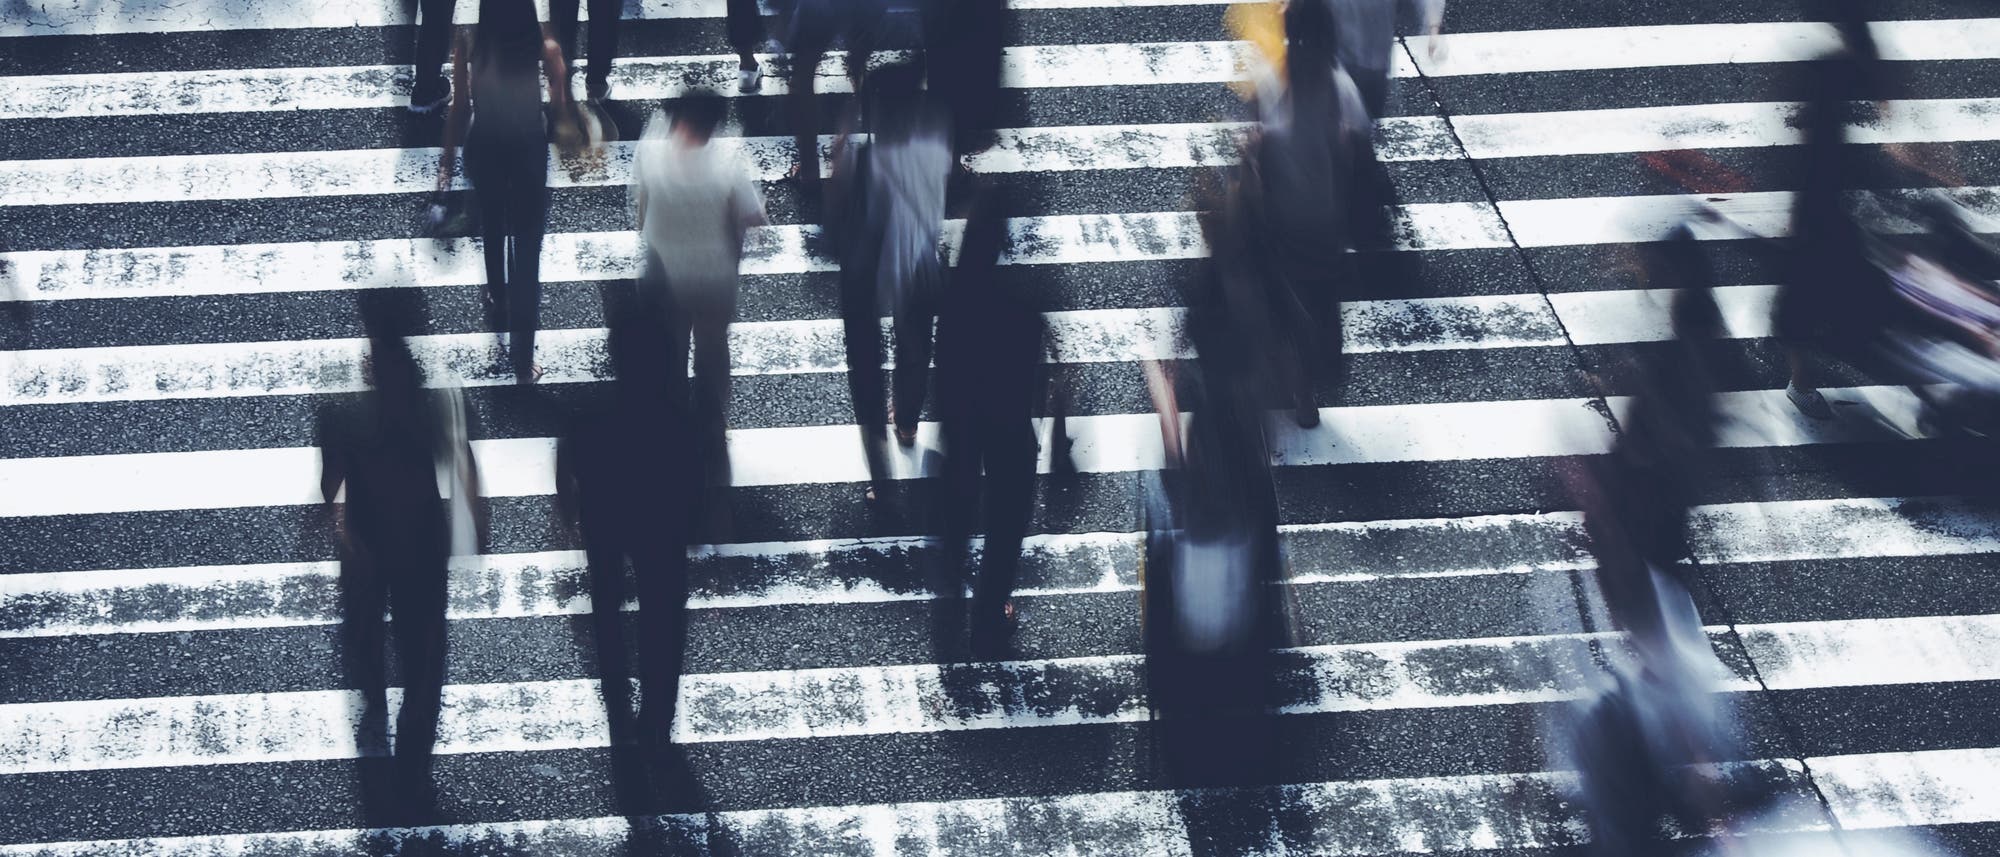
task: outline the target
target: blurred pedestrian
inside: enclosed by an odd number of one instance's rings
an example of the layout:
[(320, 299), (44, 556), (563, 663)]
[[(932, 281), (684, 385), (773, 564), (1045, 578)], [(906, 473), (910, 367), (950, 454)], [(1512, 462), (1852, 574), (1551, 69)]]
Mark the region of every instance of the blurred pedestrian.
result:
[(930, 91), (950, 114), (953, 151), (961, 155), (988, 147), (998, 123), (1005, 46), (1012, 25), (1006, 0), (934, 0), (926, 11), (931, 23), (925, 47)]
[(1355, 82), (1371, 119), (1380, 119), (1386, 111), (1399, 11), (1407, 7), (1417, 18), (1424, 34), (1433, 37), (1441, 33), (1445, 11), (1445, 0), (1318, 0), (1330, 16), (1336, 38), (1335, 56)]
[(444, 107), (452, 95), (451, 82), (443, 69), (452, 43), (452, 24), (457, 0), (420, 0), (413, 65), (412, 87), (409, 108), (412, 113), (429, 115)]
[(1274, 761), (1273, 728), (1263, 720), (1271, 713), (1274, 671), (1271, 653), (1285, 641), (1283, 613), (1276, 589), (1284, 564), (1277, 534), (1277, 506), (1261, 406), (1225, 375), (1213, 375), (1202, 361), (1176, 379), (1162, 363), (1144, 364), (1148, 389), (1159, 417), (1167, 469), (1142, 481), (1147, 536), (1142, 577), (1148, 685), (1176, 782), (1267, 781), (1260, 778)]
[(541, 304), (540, 259), (547, 214), (550, 125), (544, 120), (541, 77), (546, 83), (551, 116), (560, 136), (579, 136), (575, 107), (569, 97), (562, 49), (538, 21), (532, 0), (481, 0), (479, 23), (469, 32), (461, 32), (454, 51), (452, 104), (446, 127), (437, 186), (439, 195), (447, 191), (462, 140), (466, 175), (475, 189), (487, 276), (484, 298), (504, 339), (518, 383), (533, 383), (542, 373), (532, 358)]
[[(586, 66), (586, 97), (594, 102), (604, 99), (608, 93), (608, 75), (617, 54), (618, 32), (623, 0), (589, 0), (588, 59)], [(574, 60), (577, 54), (577, 37), (580, 0), (549, 0), (550, 20), (570, 73), (574, 72)], [(570, 87), (565, 77), (565, 90)]]
[(891, 412), (898, 444), (912, 446), (928, 386), (935, 305), (943, 274), (940, 253), (947, 185), (953, 162), (945, 117), (922, 89), (922, 68), (908, 63), (883, 68), (871, 75), (867, 99), (873, 140), (869, 153), (866, 220), (878, 230), (879, 254), (875, 267), (879, 303), (891, 310), (895, 332), (895, 367)]
[(945, 549), (935, 587), (939, 651), (955, 652), (964, 621), (965, 547), (982, 508), (985, 538), (972, 604), (971, 656), (982, 661), (1003, 659), (1014, 616), (1010, 599), (1033, 503), (1037, 451), (1032, 416), (1043, 391), (1044, 319), (1033, 298), (994, 275), (1008, 241), (1005, 196), (990, 187), (975, 193), (957, 261), (937, 322), (937, 403), (945, 460), (942, 477)]
[(684, 96), (672, 109), (671, 120), (660, 116), (650, 123), (635, 154), (633, 196), (638, 228), (647, 248), (646, 271), (640, 282), (644, 297), (662, 310), (669, 326), (670, 360), (678, 372), (686, 367), (690, 348), (694, 358), (694, 412), (705, 433), (710, 457), (723, 466), (717, 475), (727, 480), (725, 441), (730, 380), (729, 327), (735, 317), (740, 259), (746, 230), (765, 222), (765, 211), (749, 170), (734, 153), (710, 143), (727, 110), (727, 101), (716, 93), (699, 91)]
[[(351, 405), (321, 413), (317, 442), (322, 458), (321, 490), (328, 505), (344, 490), (346, 502), (333, 508), (341, 549), (342, 657), (350, 683), (360, 689), (364, 703), (357, 742), (365, 753), (379, 754), (387, 739), (385, 608), (393, 614), (398, 670), (404, 683), (397, 723), (388, 809), (418, 819), (431, 803), (431, 751), (436, 738), (446, 660), (447, 561), (454, 537), (446, 497), (478, 498), (479, 488), (468, 441), (452, 429), (470, 420), (461, 400), (424, 387), (424, 378), (404, 338), (417, 332), (420, 312), (412, 289), (363, 290), (360, 307), (368, 338), (366, 372), (372, 388)], [(441, 487), (440, 472), (451, 475)]]
[[(557, 501), (565, 519), (580, 527), (591, 579), (592, 629), (614, 741), (624, 743), (630, 735), (657, 749), (669, 742), (687, 636), (687, 549), (693, 538), (694, 512), (705, 478), (687, 411), (684, 363), (677, 364), (661, 317), (629, 296), (608, 301), (609, 349), (614, 377), (612, 399), (577, 412), (557, 443)], [(626, 597), (628, 560), (639, 601), (638, 643), (641, 710), (632, 716), (622, 607)]]
[(853, 92), (861, 93), (868, 65), (883, 30), (893, 0), (786, 0), (785, 44), (789, 54), (787, 109), (795, 137), (795, 167), (793, 173), (802, 194), (818, 194), (820, 177), (818, 134), (821, 120), (816, 93), (818, 65), (837, 39), (845, 44), (845, 72)]

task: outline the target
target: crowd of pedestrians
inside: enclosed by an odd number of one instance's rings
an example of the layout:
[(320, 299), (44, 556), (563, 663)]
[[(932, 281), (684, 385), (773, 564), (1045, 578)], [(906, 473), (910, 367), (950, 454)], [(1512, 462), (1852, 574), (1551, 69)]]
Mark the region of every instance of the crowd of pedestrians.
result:
[[(1164, 470), (1143, 476), (1146, 675), (1177, 769), (1192, 783), (1247, 776), (1276, 753), (1254, 721), (1273, 710), (1273, 653), (1291, 639), (1269, 411), (1313, 429), (1344, 383), (1342, 298), (1356, 291), (1358, 255), (1385, 247), (1395, 195), (1370, 136), (1391, 101), (1390, 52), (1401, 5), (1434, 35), (1443, 23), (1443, 0), (1293, 0), (1231, 10), (1230, 25), (1261, 50), (1244, 93), (1250, 126), (1238, 162), (1206, 181), (1199, 200), (1209, 256), (1183, 287), (1190, 360), (1144, 363), (1144, 383), (1158, 413)], [(964, 168), (962, 158), (993, 144), (1007, 20), (1005, 0), (792, 0), (779, 6), (799, 206), (821, 217), (824, 253), (836, 261), (851, 400), (869, 477), (862, 502), (879, 509), (899, 495), (893, 457), (914, 454), (924, 413), (936, 415), (939, 451), (932, 633), (940, 661), (1006, 659), (1017, 618), (1011, 595), (1036, 510), (1037, 468), (1073, 466), (1039, 293), (1000, 273), (1024, 199)], [(756, 179), (721, 142), (731, 102), (716, 92), (685, 91), (654, 112), (632, 148), (632, 218), (642, 251), (637, 281), (606, 291), (612, 394), (567, 414), (557, 456), (558, 505), (579, 531), (591, 572), (594, 638), (615, 743), (664, 742), (670, 734), (687, 635), (688, 548), (704, 531), (700, 512), (729, 488), (730, 337), (747, 234), (767, 220)], [(1733, 758), (1690, 582), (1676, 575), (1704, 452), (1719, 433), (1708, 341), (1725, 335), (1702, 252), (1685, 227), (1641, 264), (1649, 286), (1675, 290), (1676, 350), (1643, 367), (1616, 446), (1575, 479), (1611, 619), (1630, 636), (1637, 663), (1585, 712), (1577, 741), (1605, 853), (1637, 854), (1659, 815), (1707, 824), (1727, 801), (1694, 788), (1659, 788), (1667, 769)], [(422, 317), (407, 289), (366, 295), (371, 393), (323, 422), (326, 498), (346, 490), (343, 536), (348, 662), (368, 704), (361, 727), (376, 747), (385, 743), (383, 611), (392, 614), (406, 695), (395, 734), (395, 779), (423, 796), (443, 679), (446, 558), (480, 546), (452, 534), (477, 530), (466, 409), (460, 398), (429, 388), (404, 341)], [(461, 161), (476, 200), (491, 318), (515, 381), (534, 384), (551, 142), (605, 137), (573, 97), (579, 0), (552, 3), (552, 24), (538, 22), (531, 0), (481, 0), (477, 25), (450, 33), (450, 1), (423, 3), (411, 110), (445, 110), (438, 189), (444, 195)], [(1789, 398), (1809, 419), (1828, 416), (1806, 370), (1808, 348), (1906, 356), (1937, 343), (1999, 355), (2000, 302), (1974, 288), (1946, 291), (1917, 262), (1947, 256), (1956, 271), (1993, 262), (1971, 238), (1878, 262), (1843, 194), (1853, 172), (1843, 161), (1847, 111), (1868, 96), (1880, 63), (1857, 15), (1840, 21), (1849, 43), (1816, 64), (1787, 276), (1776, 325), (1789, 350)], [(727, 34), (742, 95), (763, 89), (767, 23), (752, 0), (729, 0)], [(589, 2), (585, 105), (611, 92), (621, 3)], [(855, 94), (828, 117), (814, 91), (822, 58), (841, 44)], [(640, 706), (633, 710), (623, 607), (628, 580), (637, 583)], [(879, 47), (926, 47), (912, 60), (870, 66)], [(965, 218), (953, 264), (943, 253), (948, 213)], [(885, 338), (892, 342), (894, 373), (884, 379)], [(1054, 416), (1054, 429), (1038, 437), (1036, 416)], [(822, 154), (820, 130), (838, 129)]]

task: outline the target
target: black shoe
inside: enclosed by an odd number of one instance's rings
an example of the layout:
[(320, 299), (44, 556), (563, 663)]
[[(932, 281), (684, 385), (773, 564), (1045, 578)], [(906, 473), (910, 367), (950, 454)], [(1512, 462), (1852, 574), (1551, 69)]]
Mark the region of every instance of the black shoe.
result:
[(411, 113), (421, 116), (433, 115), (449, 104), (451, 93), (449, 80), (440, 74), (429, 86), (420, 85), (413, 88), (408, 108)]
[(587, 99), (596, 102), (601, 102), (607, 97), (609, 88), (607, 79), (587, 77), (585, 90)]

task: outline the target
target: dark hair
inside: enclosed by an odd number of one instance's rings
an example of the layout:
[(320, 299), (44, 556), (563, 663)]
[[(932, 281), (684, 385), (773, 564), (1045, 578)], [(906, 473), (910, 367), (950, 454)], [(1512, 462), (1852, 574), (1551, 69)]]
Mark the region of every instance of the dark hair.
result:
[(387, 407), (383, 414), (388, 423), (401, 425), (411, 419), (422, 392), (424, 377), (405, 338), (418, 334), (424, 315), (423, 300), (413, 287), (362, 289), (357, 295), (357, 306), (369, 345), (369, 360), (374, 388), (382, 394)]
[(696, 89), (686, 93), (675, 103), (665, 105), (674, 127), (679, 128), (684, 127), (700, 139), (707, 140), (721, 124), (727, 115), (729, 101), (721, 95), (707, 89)]
[(870, 73), (864, 83), (864, 111), (874, 133), (887, 136), (906, 136), (914, 132), (928, 116), (930, 107), (923, 90), (924, 69), (914, 62), (899, 62), (881, 67)]

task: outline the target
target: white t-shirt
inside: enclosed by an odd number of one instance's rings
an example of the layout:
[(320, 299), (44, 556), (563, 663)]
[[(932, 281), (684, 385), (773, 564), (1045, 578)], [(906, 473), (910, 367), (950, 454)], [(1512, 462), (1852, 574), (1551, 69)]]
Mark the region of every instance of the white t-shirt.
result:
[(742, 231), (764, 221), (763, 203), (744, 165), (735, 154), (713, 143), (692, 147), (665, 133), (665, 122), (656, 117), (638, 144), (634, 157), (634, 198), (641, 217), (643, 239), (648, 250), (657, 255), (665, 271), (670, 289), (683, 294), (699, 294), (734, 289), (742, 250)]

